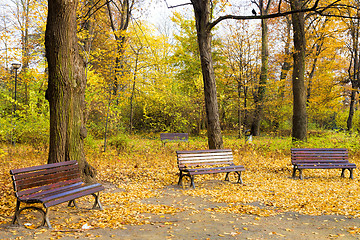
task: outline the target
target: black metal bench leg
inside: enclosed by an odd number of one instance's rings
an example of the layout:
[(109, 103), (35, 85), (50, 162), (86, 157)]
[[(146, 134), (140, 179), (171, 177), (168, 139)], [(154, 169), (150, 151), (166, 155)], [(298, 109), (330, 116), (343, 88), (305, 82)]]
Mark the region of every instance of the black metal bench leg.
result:
[(229, 173), (231, 172), (227, 172), (225, 177), (225, 181), (229, 181)]
[(70, 200), (68, 204), (68, 207), (77, 207), (75, 200), (75, 199), (71, 200)]
[(14, 223), (18, 222), (18, 218), (20, 206), (20, 202), (21, 201), (17, 200), (15, 211), (12, 222), (12, 224), (16, 224)]
[[(345, 177), (345, 170), (347, 170), (343, 168), (341, 172), (341, 177)], [(349, 168), (349, 170), (350, 170), (350, 169)]]
[(46, 211), (44, 216), (43, 225), (45, 225), (45, 222), (50, 230), (51, 228), (52, 230), (52, 227), (49, 220), (49, 215), (50, 209), (48, 208), (46, 208)]
[(350, 178), (353, 179), (353, 169), (349, 169), (350, 173)]
[(295, 178), (296, 176), (296, 171), (297, 169), (294, 165), (292, 177)]
[(178, 185), (182, 185), (182, 182), (183, 174), (181, 170), (180, 173), (179, 178)]
[(238, 175), (238, 179), (237, 183), (243, 184), (243, 181), (241, 176), (241, 172), (236, 172)]
[(195, 190), (194, 178), (195, 177), (190, 175), (191, 183), (190, 184), (190, 188), (192, 186)]
[(302, 169), (298, 169), (299, 173), (299, 176), (300, 180), (303, 180), (303, 174)]
[(95, 200), (94, 204), (92, 208), (93, 209), (100, 208), (98, 209), (103, 210), (102, 204), (100, 203), (99, 196), (100, 193), (97, 194), (93, 193), (92, 195), (94, 196)]

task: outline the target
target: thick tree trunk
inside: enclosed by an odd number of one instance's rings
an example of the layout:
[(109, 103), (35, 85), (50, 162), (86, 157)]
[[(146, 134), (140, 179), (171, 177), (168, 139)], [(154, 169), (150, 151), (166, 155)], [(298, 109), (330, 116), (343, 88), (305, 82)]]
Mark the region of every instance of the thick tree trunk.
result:
[(46, 56), (48, 63), (49, 76), (48, 83), (48, 88), (46, 92), (46, 97), (49, 102), (50, 108), (50, 145), (48, 163), (77, 160), (81, 170), (85, 181), (89, 182), (93, 181), (96, 173), (94, 168), (89, 165), (85, 159), (83, 139), (86, 137), (86, 129), (84, 120), (85, 98), (84, 98), (86, 82), (85, 73), (85, 64), (78, 51), (78, 40), (76, 34), (76, 7), (79, 1), (57, 0), (48, 0), (48, 14), (45, 38)]
[[(293, 32), (294, 50), (293, 58), (294, 62), (292, 79), (293, 87), (293, 123), (292, 134), (293, 140), (297, 141), (298, 140), (303, 141), (307, 141), (307, 122), (306, 99), (306, 90), (304, 82), (305, 65), (305, 61), (306, 41), (304, 27), (304, 13), (296, 13), (292, 15)], [(291, 0), (291, 10), (295, 11), (301, 9), (303, 5), (303, 0)]]
[(217, 98), (217, 94), (215, 77), (212, 58), (211, 53), (211, 29), (209, 29), (210, 13), (210, 0), (191, 0), (194, 8), (199, 49), (200, 54), (202, 71), (204, 84), (205, 104), (206, 108), (207, 120), (207, 124), (208, 144), (210, 149), (219, 149), (223, 148), (223, 143), (220, 124)]

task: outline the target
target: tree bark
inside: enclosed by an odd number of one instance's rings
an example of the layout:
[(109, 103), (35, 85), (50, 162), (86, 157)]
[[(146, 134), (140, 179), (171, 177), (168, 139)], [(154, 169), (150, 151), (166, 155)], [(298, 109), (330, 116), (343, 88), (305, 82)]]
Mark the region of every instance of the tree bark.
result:
[[(254, 136), (258, 136), (260, 133), (260, 126), (263, 110), (264, 100), (266, 92), (266, 87), (268, 76), (268, 61), (269, 57), (268, 44), (268, 30), (267, 19), (261, 19), (262, 38), (261, 47), (261, 70), (259, 82), (258, 90), (255, 96), (254, 95), (255, 109), (254, 118), (251, 127), (251, 134)], [(267, 1), (267, 6), (264, 6), (264, 0), (259, 0), (258, 6), (260, 11), (260, 16), (267, 15), (271, 4), (271, 0)]]
[(288, 73), (291, 68), (291, 55), (290, 51), (291, 33), (291, 21), (288, 16), (285, 18), (286, 24), (286, 38), (284, 52), (284, 61), (282, 64), (280, 78), (280, 82), (279, 93), (282, 100), (284, 99), (285, 95), (285, 83)]
[(347, 131), (350, 132), (351, 132), (353, 124), (353, 118), (355, 111), (355, 107), (356, 95), (357, 91), (353, 84), (352, 83), (352, 88), (351, 92), (349, 108), (349, 114), (347, 120)]
[(348, 71), (351, 84), (352, 85), (350, 102), (349, 107), (349, 114), (347, 120), (347, 129), (350, 133), (351, 132), (353, 124), (353, 118), (355, 111), (356, 94), (357, 94), (360, 84), (360, 74), (359, 67), (360, 63), (359, 56), (359, 31), (360, 23), (359, 19), (357, 19), (350, 22), (350, 32), (352, 41), (351, 52), (352, 52), (351, 57), (351, 63)]
[[(268, 75), (268, 61), (269, 57), (268, 48), (268, 31), (267, 20), (262, 18), (261, 23), (262, 32), (261, 55), (261, 71), (259, 83), (258, 90), (255, 97), (254, 96), (255, 108), (254, 118), (251, 127), (251, 134), (254, 136), (258, 136), (260, 133), (260, 126), (263, 109), (264, 100), (266, 92), (266, 87)], [(264, 11), (264, 14), (267, 14), (267, 11)]]
[(207, 124), (208, 144), (210, 149), (219, 149), (223, 148), (223, 143), (220, 124), (219, 115), (217, 96), (216, 84), (212, 58), (211, 53), (211, 28), (209, 27), (210, 15), (210, 0), (191, 0), (194, 9), (196, 24), (197, 33), (201, 63), (204, 85), (205, 104), (207, 117)]
[[(294, 141), (307, 141), (307, 121), (306, 98), (306, 90), (304, 81), (305, 65), (305, 61), (306, 41), (304, 27), (304, 12), (292, 14), (293, 35), (294, 47), (293, 61), (294, 61), (292, 80), (293, 86), (293, 117), (292, 136)], [(291, 0), (291, 10), (293, 11), (300, 10), (304, 4), (303, 0)]]
[(86, 76), (85, 75), (85, 64), (79, 53), (76, 32), (77, 27), (76, 20), (76, 11), (78, 0), (71, 1), (65, 0), (48, 0), (48, 15), (45, 36), (45, 40), (46, 56), (48, 63), (49, 76), (48, 81), (48, 88), (46, 92), (46, 98), (49, 102), (50, 108), (50, 145), (48, 163), (77, 160), (83, 177), (85, 181), (90, 182), (94, 180), (96, 173), (95, 169), (87, 163), (85, 158), (83, 141), (87, 133), (84, 120)]
[[(129, 0), (123, 0), (117, 4), (111, 1), (107, 1), (107, 5), (110, 23), (111, 28), (116, 41), (116, 45), (117, 53), (115, 60), (115, 78), (113, 88), (113, 95), (116, 96), (122, 88), (121, 79), (123, 77), (124, 59), (125, 47), (126, 37), (125, 33), (129, 25), (131, 14), (132, 3), (130, 4)], [(110, 4), (112, 3), (121, 7), (120, 10), (117, 6), (116, 9), (119, 11), (113, 14)], [(120, 19), (117, 19), (113, 16), (119, 16)], [(118, 104), (118, 98), (117, 101)]]

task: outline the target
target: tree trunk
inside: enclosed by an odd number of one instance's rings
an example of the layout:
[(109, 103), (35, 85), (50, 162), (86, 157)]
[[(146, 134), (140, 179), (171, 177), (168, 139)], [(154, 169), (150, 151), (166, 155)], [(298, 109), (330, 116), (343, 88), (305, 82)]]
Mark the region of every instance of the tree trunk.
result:
[[(292, 80), (293, 86), (293, 117), (292, 136), (294, 141), (300, 140), (301, 141), (307, 141), (307, 122), (306, 99), (306, 90), (304, 82), (305, 65), (305, 61), (306, 41), (304, 27), (304, 13), (293, 13), (292, 16), (293, 33), (294, 49), (293, 59), (294, 63)], [(294, 11), (298, 10), (302, 8), (304, 2), (301, 0), (292, 0), (291, 3), (291, 10)]]
[(220, 124), (218, 107), (217, 96), (216, 84), (212, 58), (211, 53), (211, 29), (209, 29), (210, 13), (210, 0), (192, 0), (195, 16), (197, 33), (201, 63), (204, 85), (205, 104), (207, 117), (207, 124), (208, 144), (210, 149), (219, 149), (223, 148), (223, 143)]
[(287, 18), (286, 16), (286, 39), (284, 53), (285, 54), (284, 61), (282, 64), (281, 72), (280, 77), (280, 82), (279, 93), (282, 100), (284, 99), (285, 95), (285, 87), (286, 83), (285, 83), (288, 73), (291, 68), (290, 52), (291, 32), (290, 33), (291, 27), (291, 21), (288, 16)]
[(135, 94), (136, 87), (136, 77), (138, 69), (138, 59), (139, 53), (141, 49), (136, 52), (134, 51), (135, 55), (136, 53), (135, 66), (134, 70), (133, 83), (132, 90), (130, 98), (130, 108), (129, 125), (129, 133), (132, 134), (133, 126), (133, 115), (134, 109), (133, 102)]
[[(23, 16), (22, 37), (22, 60), (23, 64), (22, 68), (22, 72), (26, 74), (29, 70), (30, 53), (29, 38), (29, 21), (30, 15), (29, 17), (30, 11), (30, 2), (27, 0), (22, 3), (23, 5), (23, 12), (24, 16)], [(29, 106), (29, 98), (30, 98), (28, 79), (24, 80), (23, 82), (25, 90), (25, 96), (24, 103)]]
[(49, 76), (48, 81), (48, 88), (46, 92), (46, 98), (49, 102), (50, 108), (50, 145), (48, 163), (77, 160), (83, 177), (85, 181), (90, 182), (94, 180), (96, 172), (94, 168), (88, 164), (85, 158), (83, 141), (87, 133), (84, 120), (86, 79), (85, 76), (85, 65), (83, 60), (79, 54), (76, 32), (77, 27), (76, 20), (76, 11), (78, 0), (71, 1), (65, 0), (48, 0), (48, 15), (45, 36), (45, 40), (46, 56), (48, 63)]
[[(131, 8), (129, 0), (124, 0), (117, 5), (116, 2), (107, 1), (107, 5), (111, 28), (116, 41), (117, 54), (115, 60), (115, 78), (113, 88), (113, 95), (115, 96), (123, 89), (123, 84), (121, 84), (121, 80), (123, 76), (125, 45), (126, 38), (125, 33), (129, 25), (130, 18), (131, 14)], [(115, 13), (117, 14), (113, 14), (110, 5), (112, 3), (122, 8), (115, 7), (119, 11)], [(113, 16), (119, 16), (120, 19), (117, 19)], [(116, 97), (117, 105), (119, 99)]]
[[(265, 96), (266, 91), (266, 87), (268, 75), (268, 60), (269, 56), (268, 49), (268, 33), (267, 20), (263, 19), (261, 21), (262, 32), (262, 36), (261, 61), (261, 71), (258, 89), (256, 96), (254, 97), (255, 107), (255, 112), (253, 121), (251, 127), (251, 134), (254, 136), (258, 136), (260, 133), (260, 126), (263, 109), (263, 104)], [(267, 14), (267, 11), (264, 11), (264, 14)]]
[(243, 131), (241, 127), (242, 125), (241, 108), (241, 92), (242, 88), (241, 79), (241, 72), (240, 74), (240, 80), (239, 80), (237, 85), (238, 101), (238, 123), (239, 129), (238, 134), (238, 138), (241, 139), (243, 134), (242, 133)]
[(350, 132), (352, 128), (353, 124), (353, 118), (355, 111), (356, 94), (359, 88), (360, 84), (360, 74), (359, 67), (360, 63), (359, 56), (359, 28), (360, 22), (357, 18), (357, 20), (353, 20), (351, 23), (350, 30), (352, 42), (352, 50), (351, 48), (352, 56), (351, 61), (353, 64), (353, 66), (350, 65), (349, 70), (349, 77), (352, 85), (351, 96), (350, 104), (349, 109), (349, 113), (347, 121), (347, 130)]
[(354, 87), (352, 87), (350, 103), (349, 108), (349, 114), (347, 120), (347, 131), (351, 132), (352, 127), (353, 123), (353, 118), (355, 111), (355, 100), (357, 91), (354, 86), (354, 84), (351, 85)]

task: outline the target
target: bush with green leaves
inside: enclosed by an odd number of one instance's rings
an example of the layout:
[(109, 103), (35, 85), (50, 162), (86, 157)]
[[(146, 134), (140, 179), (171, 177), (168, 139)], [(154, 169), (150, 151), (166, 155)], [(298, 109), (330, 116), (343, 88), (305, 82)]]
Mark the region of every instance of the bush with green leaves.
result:
[(118, 135), (111, 137), (108, 141), (108, 145), (114, 147), (119, 155), (120, 152), (122, 152), (129, 148), (130, 144), (130, 140), (128, 136), (124, 134), (118, 134)]

